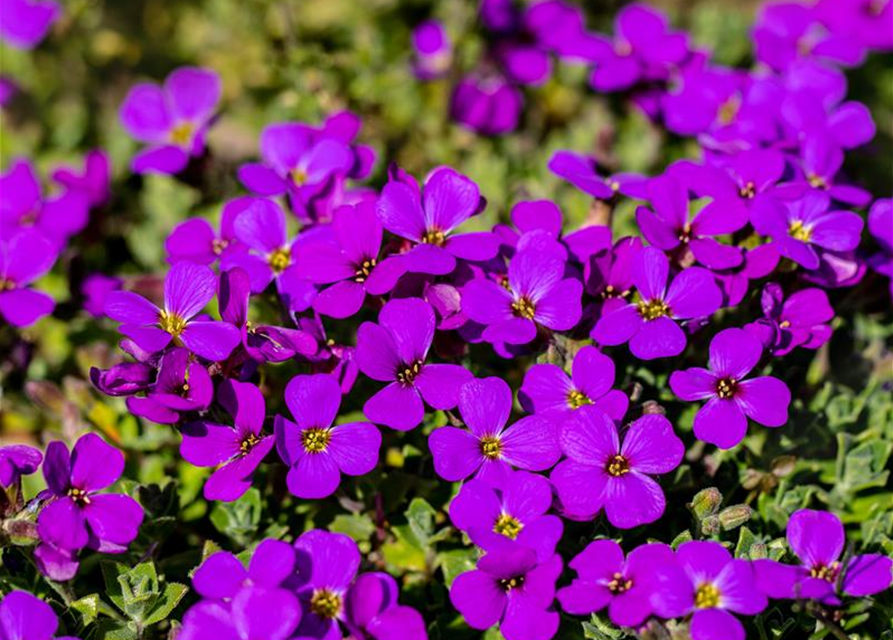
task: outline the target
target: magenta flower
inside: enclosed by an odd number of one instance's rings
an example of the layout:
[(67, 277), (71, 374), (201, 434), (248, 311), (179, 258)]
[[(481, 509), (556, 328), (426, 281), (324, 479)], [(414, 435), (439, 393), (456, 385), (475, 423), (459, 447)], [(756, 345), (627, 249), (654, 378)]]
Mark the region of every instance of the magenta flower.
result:
[(111, 293), (121, 289), (123, 282), (120, 278), (107, 276), (100, 273), (94, 273), (87, 276), (84, 280), (81, 286), (81, 293), (84, 299), (83, 309), (96, 318), (105, 317), (104, 309), (107, 296)]
[(508, 538), (534, 550), (539, 561), (547, 561), (555, 552), (555, 548), (563, 532), (562, 522), (556, 515), (547, 515), (552, 503), (552, 490), (547, 480), (542, 476), (522, 471), (516, 471), (496, 480), (496, 485), (482, 479), (474, 479), (466, 482), (450, 504), (449, 513), (455, 527), (467, 533), (473, 542), (486, 551), (498, 549)]
[(861, 207), (866, 206), (873, 198), (868, 191), (850, 184), (842, 183), (838, 177), (844, 161), (844, 152), (836, 141), (829, 135), (813, 135), (803, 141), (800, 147), (800, 157), (796, 179), (784, 187), (790, 193), (803, 193), (813, 190), (826, 193), (832, 200), (854, 206)]
[(755, 615), (767, 607), (767, 598), (758, 588), (751, 563), (734, 558), (719, 542), (705, 541), (690, 541), (680, 545), (676, 552), (676, 562), (664, 563), (654, 567), (656, 585), (651, 598), (651, 603), (656, 614), (664, 618), (672, 618), (691, 614), (690, 631), (692, 640), (745, 640), (745, 631), (739, 620), (731, 613)]
[(110, 160), (107, 152), (101, 149), (95, 149), (88, 152), (84, 158), (84, 168), (82, 172), (68, 167), (61, 167), (52, 172), (53, 180), (70, 190), (84, 195), (90, 208), (99, 207), (105, 204), (111, 196), (110, 186), (111, 176)]
[(893, 296), (893, 199), (878, 199), (872, 206), (869, 213), (868, 222), (870, 232), (877, 242), (881, 250), (869, 259), (871, 266), (878, 272), (890, 278), (890, 286), (891, 296)]
[(288, 491), (301, 498), (324, 498), (334, 493), (340, 482), (341, 473), (353, 476), (365, 475), (374, 468), (378, 460), (381, 436), (377, 428), (366, 421), (333, 425), (341, 402), (341, 390), (336, 378), (327, 374), (308, 376), (294, 376), (285, 389), (285, 401), (296, 422), (276, 415), (274, 428), (278, 453), (290, 468), (287, 478)]
[(650, 244), (665, 251), (690, 250), (698, 262), (711, 269), (724, 269), (739, 265), (743, 259), (740, 249), (719, 242), (711, 237), (733, 233), (748, 224), (747, 210), (743, 207), (726, 207), (717, 202), (707, 206), (689, 221), (689, 202), (686, 188), (671, 176), (663, 176), (652, 179), (646, 188), (653, 208), (637, 207), (636, 220), (644, 236)]
[(584, 264), (584, 290), (597, 300), (586, 313), (598, 318), (625, 305), (634, 285), (632, 264), (633, 258), (642, 248), (642, 240), (636, 237), (625, 237), (620, 239), (611, 247), (593, 254)]
[(781, 254), (809, 270), (818, 269), (820, 262), (819, 249), (835, 251), (847, 251), (857, 248), (863, 228), (863, 219), (856, 214), (848, 211), (829, 211), (830, 199), (825, 193), (809, 192), (796, 202), (786, 205), (774, 200), (765, 200), (754, 206), (751, 215), (751, 222), (759, 234), (770, 236)]
[(3, 18), (0, 22), (0, 39), (12, 47), (19, 49), (31, 49), (38, 45), (44, 38), (52, 25), (60, 16), (62, 12), (61, 6), (57, 2), (50, 0), (1, 0), (0, 5), (0, 12)]
[(189, 609), (184, 616), (182, 628), (177, 635), (182, 640), (286, 640), (292, 636), (301, 617), (301, 610), (294, 595), (283, 589), (255, 588), (241, 590), (228, 605), (212, 601), (203, 601)]
[(445, 28), (438, 20), (428, 20), (418, 25), (412, 32), (412, 42), (414, 54), (413, 71), (417, 78), (424, 80), (432, 80), (441, 77), (447, 73), (452, 63), (452, 46)]
[(146, 397), (128, 397), (126, 402), (128, 410), (135, 415), (140, 416), (160, 424), (174, 424), (180, 421), (182, 413), (201, 411), (208, 408), (212, 402), (214, 389), (210, 375), (204, 365), (192, 359), (187, 348), (175, 348), (166, 352), (161, 360), (156, 380), (148, 388)]
[(55, 301), (47, 294), (27, 287), (33, 282), (48, 271), (56, 260), (58, 254), (51, 243), (38, 232), (34, 230), (22, 230), (7, 240), (0, 240), (0, 315), (13, 326), (22, 327), (29, 326), (54, 310)]
[(562, 570), (562, 560), (557, 554), (542, 562), (538, 562), (534, 551), (517, 543), (507, 542), (501, 548), (493, 550), (478, 561), (477, 569), (463, 573), (456, 577), (450, 589), (450, 599), (454, 607), (461, 613), (468, 625), (475, 629), (485, 630), (500, 622), (500, 633), (508, 640), (549, 640), (557, 632), (560, 617), (552, 608), (555, 595), (555, 583)]
[(119, 330), (148, 352), (161, 351), (172, 342), (183, 345), (198, 356), (214, 361), (225, 360), (240, 341), (240, 335), (236, 328), (225, 322), (195, 319), (215, 295), (218, 279), (209, 267), (188, 262), (181, 262), (172, 266), (165, 279), (164, 286), (164, 308), (160, 309), (151, 302), (139, 295), (129, 291), (118, 291), (108, 294), (104, 312), (112, 319), (123, 323)]
[(631, 351), (638, 359), (647, 360), (678, 355), (684, 350), (687, 340), (677, 321), (711, 316), (722, 304), (722, 294), (711, 273), (704, 268), (692, 267), (680, 271), (668, 286), (669, 260), (658, 248), (645, 247), (632, 258), (632, 278), (641, 299), (636, 303), (627, 303), (603, 315), (593, 329), (592, 336), (601, 345), (617, 345), (629, 341)]
[(828, 323), (834, 318), (834, 311), (824, 290), (815, 288), (802, 289), (785, 299), (781, 286), (776, 283), (768, 283), (763, 289), (761, 301), (765, 317), (743, 327), (759, 338), (764, 348), (775, 356), (785, 355), (797, 347), (817, 350), (831, 338), (832, 329)]
[(182, 430), (183, 439), (180, 448), (182, 457), (192, 464), (201, 467), (218, 467), (204, 484), (204, 497), (209, 500), (235, 501), (250, 488), (254, 471), (275, 443), (272, 435), (262, 436), (262, 428), (266, 413), (264, 397), (255, 385), (226, 379), (217, 390), (217, 400), (235, 420), (233, 427), (206, 420), (200, 420), (186, 424)]
[(173, 264), (183, 261), (187, 261), (209, 266), (218, 260), (225, 261), (230, 254), (246, 250), (245, 246), (239, 243), (234, 230), (235, 219), (257, 199), (245, 196), (237, 198), (226, 203), (221, 211), (220, 230), (218, 234), (209, 222), (202, 218), (190, 218), (174, 227), (164, 242), (169, 262)]
[(645, 199), (645, 185), (649, 182), (647, 178), (639, 174), (623, 173), (613, 175), (606, 178), (598, 175), (596, 161), (590, 157), (565, 150), (561, 150), (554, 153), (548, 164), (549, 171), (565, 180), (581, 191), (601, 200), (610, 200), (620, 193), (627, 196)]
[(733, 328), (721, 331), (712, 339), (709, 349), (709, 369), (695, 368), (674, 372), (669, 379), (670, 387), (677, 396), (686, 401), (709, 400), (695, 415), (693, 427), (696, 437), (724, 449), (734, 447), (745, 437), (748, 417), (763, 426), (778, 427), (787, 422), (791, 394), (785, 383), (774, 377), (768, 376), (745, 379), (758, 363), (762, 354), (762, 345), (754, 335), (742, 329)]
[(789, 565), (771, 560), (757, 560), (754, 564), (757, 583), (762, 591), (771, 598), (784, 599), (814, 599), (833, 606), (840, 606), (839, 594), (860, 597), (876, 594), (890, 587), (893, 579), (893, 560), (882, 554), (846, 555), (842, 562), (841, 557), (846, 543), (844, 528), (839, 518), (834, 513), (805, 509), (801, 509), (792, 514), (787, 524), (787, 538), (790, 548), (801, 561), (801, 565)]
[(609, 523), (618, 528), (630, 528), (655, 521), (664, 513), (665, 497), (659, 484), (649, 476), (667, 473), (679, 466), (685, 451), (683, 443), (675, 434), (669, 421), (661, 415), (646, 415), (631, 423), (622, 440), (613, 421), (598, 408), (587, 405), (565, 419), (559, 437), (561, 448), (567, 459), (558, 464), (551, 474), (551, 480), (565, 512), (575, 519), (592, 519), (604, 508)]
[(345, 604), (345, 618), (344, 623), (349, 632), (349, 636), (361, 640), (390, 640), (396, 638), (403, 640), (427, 640), (428, 636), (424, 619), (414, 608), (398, 604), (399, 588), (396, 581), (391, 575), (381, 572), (371, 572), (360, 575), (347, 593)]
[(404, 263), (409, 271), (438, 275), (448, 274), (455, 269), (456, 258), (474, 261), (483, 261), (494, 257), (498, 250), (498, 240), (490, 231), (451, 235), (453, 231), (468, 219), (481, 211), (483, 202), (477, 185), (468, 178), (447, 167), (441, 167), (429, 175), (420, 191), (413, 179), (403, 174), (393, 178), (386, 184), (376, 205), (376, 211), (384, 229), (412, 243), (412, 248), (403, 255)]
[(495, 483), (502, 483), (513, 467), (534, 471), (541, 471), (551, 468), (561, 455), (556, 436), (556, 426), (552, 420), (539, 415), (527, 416), (506, 428), (512, 405), (512, 391), (501, 378), (492, 377), (469, 381), (461, 387), (458, 400), (459, 412), (468, 429), (446, 426), (435, 429), (429, 436), (428, 443), (434, 459), (435, 470), (439, 476), (451, 482), (463, 480), (473, 475)]
[(352, 316), (360, 310), (367, 294), (380, 295), (391, 290), (405, 270), (399, 257), (389, 257), (379, 262), (382, 240), (383, 228), (376, 214), (374, 202), (365, 201), (353, 206), (341, 206), (334, 212), (332, 226), (334, 237), (332, 241), (308, 243), (302, 250), (297, 261), (297, 270), (301, 277), (315, 284), (331, 284), (331, 286), (319, 292), (312, 305), (319, 314), (341, 319)]
[(58, 625), (57, 616), (49, 604), (25, 591), (14, 590), (6, 594), (0, 601), (0, 638), (7, 640), (51, 640), (56, 637), (60, 640), (78, 640), (70, 636), (55, 636)]
[(585, 346), (574, 356), (570, 378), (559, 366), (552, 364), (534, 364), (526, 373), (519, 394), (520, 403), (525, 410), (531, 413), (553, 412), (561, 414), (568, 414), (583, 406), (592, 405), (599, 407), (614, 420), (621, 420), (627, 411), (629, 399), (622, 391), (612, 389), (615, 379), (615, 366), (613, 360), (593, 346)]
[(39, 467), (43, 458), (41, 451), (26, 445), (9, 445), (0, 447), (0, 487), (5, 489), (19, 484), (21, 476), (34, 474)]
[(435, 315), (431, 306), (419, 298), (394, 299), (385, 304), (379, 315), (379, 323), (365, 322), (358, 329), (356, 359), (361, 371), (374, 380), (390, 383), (366, 402), (363, 411), (370, 421), (404, 431), (414, 428), (422, 421), (424, 414), (423, 400), (436, 410), (449, 410), (457, 405), (460, 386), (474, 377), (463, 366), (448, 364), (430, 364), (426, 362), (435, 332)]
[(644, 544), (632, 550), (625, 560), (622, 548), (616, 541), (603, 539), (591, 542), (567, 565), (578, 574), (570, 585), (558, 590), (557, 597), (563, 610), (574, 615), (588, 615), (599, 611), (608, 606), (608, 616), (614, 624), (624, 627), (639, 627), (653, 612), (650, 600), (654, 585), (654, 568), (675, 562), (673, 551), (668, 545), (658, 543)]
[(523, 96), (519, 89), (499, 74), (483, 75), (467, 75), (458, 82), (453, 92), (450, 107), (451, 116), (457, 122), (482, 135), (489, 136), (497, 136), (512, 131), (517, 128), (523, 106)]
[(78, 440), (71, 453), (62, 442), (52, 442), (47, 448), (43, 471), (51, 499), (39, 513), (37, 528), (41, 543), (35, 551), (35, 557), (42, 572), (53, 580), (67, 580), (73, 577), (78, 567), (74, 554), (85, 546), (104, 553), (122, 553), (136, 536), (144, 515), (142, 507), (131, 497), (123, 494), (97, 493), (113, 484), (122, 474), (124, 467), (124, 455), (94, 433), (87, 433)]
[(462, 309), (471, 320), (486, 326), (482, 336), (484, 340), (495, 343), (526, 344), (536, 338), (538, 325), (554, 331), (566, 331), (572, 329), (579, 321), (582, 313), (581, 302), (583, 285), (576, 278), (564, 278), (565, 262), (554, 255), (532, 249), (518, 252), (509, 263), (507, 285), (502, 287), (494, 281), (483, 277), (474, 278), (462, 288)]
[(204, 152), (207, 131), (213, 122), (215, 111), (221, 95), (221, 83), (217, 74), (211, 70), (195, 67), (181, 67), (172, 72), (166, 79), (163, 86), (152, 83), (141, 83), (131, 88), (120, 109), (120, 120), (126, 131), (135, 139), (149, 146), (131, 160), (131, 169), (136, 173), (149, 173), (176, 174), (185, 169), (191, 157), (200, 157)]
[[(224, 551), (219, 551), (209, 556), (193, 574), (193, 587), (204, 599), (226, 601), (231, 600), (244, 590), (265, 589), (281, 598), (282, 586), (295, 573), (295, 549), (288, 543), (273, 539), (264, 539), (254, 551), (247, 568), (234, 554)], [(299, 618), (300, 610), (295, 600), (295, 607)]]

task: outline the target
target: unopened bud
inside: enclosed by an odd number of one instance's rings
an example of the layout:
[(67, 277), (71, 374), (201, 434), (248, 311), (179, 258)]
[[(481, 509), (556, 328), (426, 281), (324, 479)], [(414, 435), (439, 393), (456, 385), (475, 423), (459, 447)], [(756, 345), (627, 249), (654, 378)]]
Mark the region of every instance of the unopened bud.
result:
[(701, 532), (705, 535), (711, 536), (719, 533), (722, 528), (722, 525), (718, 516), (711, 515), (704, 518), (700, 521)]
[(688, 506), (698, 520), (702, 520), (706, 517), (716, 513), (722, 501), (722, 494), (714, 487), (709, 487), (702, 490), (695, 495), (692, 501)]
[(753, 511), (749, 506), (742, 504), (730, 506), (724, 509), (719, 513), (718, 518), (724, 530), (728, 531), (736, 528), (744, 524), (752, 517)]

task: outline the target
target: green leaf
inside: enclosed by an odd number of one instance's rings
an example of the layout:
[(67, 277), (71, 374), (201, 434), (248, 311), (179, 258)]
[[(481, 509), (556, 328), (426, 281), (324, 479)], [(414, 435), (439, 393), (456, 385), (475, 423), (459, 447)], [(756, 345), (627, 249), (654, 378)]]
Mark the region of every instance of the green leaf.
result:
[(422, 498), (417, 497), (411, 501), (409, 507), (405, 513), (410, 529), (418, 544), (417, 545), (420, 549), (424, 549), (428, 547), (429, 538), (433, 532), (436, 511), (427, 501)]
[(182, 584), (176, 583), (169, 583), (165, 585), (164, 590), (158, 599), (154, 607), (143, 621), (144, 626), (153, 625), (166, 619), (183, 598), (188, 591), (188, 587)]
[(328, 528), (333, 532), (343, 533), (347, 535), (357, 542), (363, 542), (369, 540), (376, 530), (375, 524), (369, 516), (365, 514), (339, 514), (334, 519)]
[(95, 640), (136, 640), (138, 637), (138, 633), (132, 624), (113, 620), (102, 620), (97, 624)]
[(92, 594), (73, 601), (70, 605), (71, 608), (79, 613), (82, 627), (93, 623), (98, 616), (100, 608), (100, 599), (98, 594)]
[(253, 535), (257, 531), (261, 516), (262, 509), (260, 493), (257, 488), (252, 487), (239, 499), (230, 503), (217, 502), (211, 512), (210, 517), (212, 523), (218, 531), (226, 535), (241, 546), (247, 546)]
[(449, 588), (456, 576), (467, 571), (473, 570), (475, 566), (476, 554), (473, 549), (458, 549), (441, 552), (437, 556), (435, 564), (441, 568), (444, 576), (445, 585)]

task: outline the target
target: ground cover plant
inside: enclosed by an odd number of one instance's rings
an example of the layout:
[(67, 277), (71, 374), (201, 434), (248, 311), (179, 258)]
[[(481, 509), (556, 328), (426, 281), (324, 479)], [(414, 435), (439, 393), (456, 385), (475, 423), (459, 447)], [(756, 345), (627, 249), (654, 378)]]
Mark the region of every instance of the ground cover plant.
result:
[(679, 639), (706, 640), (840, 638), (893, 640), (893, 496), (889, 472), (893, 441), (893, 198), (893, 1), (581, 3), (566, 1), (236, 0), (0, 0), (0, 640), (102, 640)]

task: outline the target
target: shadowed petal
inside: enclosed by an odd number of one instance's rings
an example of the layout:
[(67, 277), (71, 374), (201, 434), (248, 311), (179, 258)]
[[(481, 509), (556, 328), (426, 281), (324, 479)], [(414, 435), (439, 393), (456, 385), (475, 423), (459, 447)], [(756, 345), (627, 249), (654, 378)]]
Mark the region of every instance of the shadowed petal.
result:
[(356, 360), (361, 371), (372, 379), (380, 381), (392, 381), (396, 379), (397, 372), (402, 363), (399, 357), (396, 344), (390, 332), (379, 325), (369, 322), (364, 322), (359, 328), (357, 335), (357, 343)]
[(363, 412), (370, 421), (378, 424), (382, 424), (401, 431), (407, 431), (416, 427), (422, 422), (424, 415), (424, 406), (418, 391), (413, 387), (407, 387), (397, 381), (386, 386), (368, 400), (363, 407)]
[(456, 577), (450, 589), (450, 599), (454, 607), (462, 614), (469, 626), (473, 628), (482, 630), (487, 629), (496, 624), (502, 616), (506, 606), (507, 600), (504, 592), (499, 588), (496, 580), (491, 576), (479, 570), (464, 572)]
[(85, 519), (81, 509), (68, 497), (58, 499), (43, 507), (37, 520), (37, 531), (42, 541), (47, 542), (64, 550), (77, 550), (83, 548), (88, 543), (88, 535)]
[(20, 327), (26, 327), (51, 313), (55, 307), (55, 303), (52, 297), (45, 293), (28, 289), (18, 289), (0, 293), (0, 313), (10, 324)]
[(847, 564), (844, 573), (842, 588), (846, 594), (857, 597), (872, 595), (885, 590), (891, 585), (893, 562), (889, 557), (878, 554), (855, 555)]
[(435, 470), (439, 476), (451, 482), (463, 480), (475, 472), (484, 460), (479, 441), (470, 431), (446, 426), (435, 429), (428, 438), (428, 445), (433, 457)]

